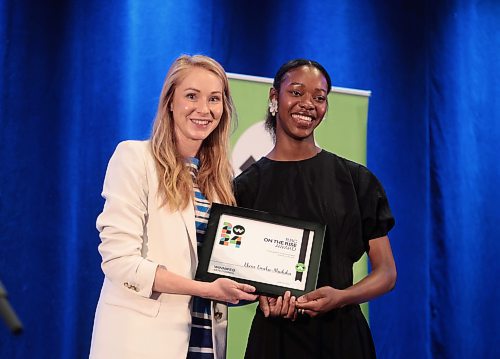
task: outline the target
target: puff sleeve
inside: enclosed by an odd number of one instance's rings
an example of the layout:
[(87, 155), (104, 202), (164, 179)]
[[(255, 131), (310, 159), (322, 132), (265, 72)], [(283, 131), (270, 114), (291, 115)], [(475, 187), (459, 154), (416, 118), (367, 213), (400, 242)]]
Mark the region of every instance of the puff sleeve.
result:
[(378, 179), (365, 166), (358, 165), (356, 170), (354, 179), (356, 187), (359, 206), (361, 215), (363, 239), (366, 243), (368, 240), (386, 236), (395, 223), (384, 188)]

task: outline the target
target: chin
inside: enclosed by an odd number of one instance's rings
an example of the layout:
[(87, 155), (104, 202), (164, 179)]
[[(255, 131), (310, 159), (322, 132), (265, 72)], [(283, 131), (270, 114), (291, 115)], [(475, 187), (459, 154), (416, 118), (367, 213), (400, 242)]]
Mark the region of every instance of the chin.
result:
[(296, 133), (290, 134), (289, 133), (289, 137), (293, 138), (295, 140), (300, 141), (304, 141), (309, 139), (312, 138), (313, 135), (312, 132), (308, 134), (299, 133), (301, 134)]
[(192, 139), (195, 140), (203, 141), (208, 138), (213, 131), (208, 131), (206, 132), (193, 134)]

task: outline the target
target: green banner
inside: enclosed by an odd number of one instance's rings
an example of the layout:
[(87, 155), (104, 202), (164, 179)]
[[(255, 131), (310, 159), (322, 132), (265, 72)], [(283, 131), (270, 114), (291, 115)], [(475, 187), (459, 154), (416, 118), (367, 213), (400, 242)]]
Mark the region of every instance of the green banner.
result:
[[(271, 137), (264, 129), (263, 122), (267, 112), (268, 94), (272, 83), (272, 79), (233, 74), (228, 74), (230, 81), (230, 86), (238, 117), (238, 125), (231, 138), (233, 166), (236, 174), (269, 152), (273, 146)], [(315, 132), (315, 140), (320, 147), (341, 156), (362, 164), (366, 164), (366, 138), (368, 105), (370, 92), (357, 90), (334, 87), (328, 97), (329, 107), (324, 120)], [(255, 311), (256, 303), (248, 305), (229, 308), (227, 358), (234, 359), (243, 358), (251, 322)], [(367, 263), (365, 255), (354, 267), (354, 280), (357, 281), (367, 275)], [(368, 307), (365, 303), (361, 308), (368, 319)]]

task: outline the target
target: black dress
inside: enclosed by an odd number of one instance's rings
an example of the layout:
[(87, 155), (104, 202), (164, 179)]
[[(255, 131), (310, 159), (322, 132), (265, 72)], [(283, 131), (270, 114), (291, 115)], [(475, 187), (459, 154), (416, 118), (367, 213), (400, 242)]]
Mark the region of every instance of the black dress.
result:
[[(374, 175), (363, 166), (323, 150), (312, 158), (300, 161), (278, 161), (262, 158), (237, 177), (235, 181), (236, 200), (239, 206), (256, 209), (317, 222), (327, 224), (317, 287), (329, 286), (339, 289), (345, 289), (353, 284), (353, 265), (369, 248), (369, 239), (385, 236), (393, 226), (394, 222), (383, 187)], [(350, 305), (316, 318), (301, 316), (295, 321), (279, 318), (266, 318), (258, 307), (250, 332), (245, 358), (348, 358), (375, 358), (375, 350), (369, 327), (358, 305)]]

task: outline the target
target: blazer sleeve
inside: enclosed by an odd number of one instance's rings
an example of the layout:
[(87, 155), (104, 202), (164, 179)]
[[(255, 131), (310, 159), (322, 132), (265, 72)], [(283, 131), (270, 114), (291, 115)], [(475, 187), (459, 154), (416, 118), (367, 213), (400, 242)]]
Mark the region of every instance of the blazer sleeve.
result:
[(102, 269), (105, 275), (111, 282), (143, 297), (151, 297), (157, 264), (147, 259), (142, 255), (147, 215), (147, 206), (148, 190), (146, 164), (146, 143), (135, 141), (126, 141), (119, 144), (111, 158), (108, 165), (104, 182), (102, 195), (105, 200), (103, 212), (98, 216), (96, 225), (100, 235), (101, 243), (98, 248), (102, 258)]

